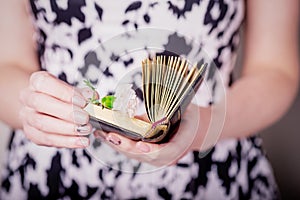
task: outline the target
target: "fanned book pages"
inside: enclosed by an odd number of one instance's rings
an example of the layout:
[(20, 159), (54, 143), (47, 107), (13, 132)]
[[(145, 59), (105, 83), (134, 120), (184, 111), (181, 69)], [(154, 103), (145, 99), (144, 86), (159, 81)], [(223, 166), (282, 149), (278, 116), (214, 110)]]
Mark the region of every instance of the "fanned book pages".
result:
[[(143, 141), (159, 143), (168, 141), (177, 130), (181, 119), (181, 116), (197, 90), (203, 81), (206, 68), (206, 63), (199, 66), (197, 64), (192, 67), (189, 67), (189, 63), (179, 57), (167, 56), (159, 56), (152, 59), (145, 59), (142, 63), (142, 69), (143, 93), (145, 108), (149, 121), (144, 121), (129, 115), (125, 112), (109, 107), (109, 108), (105, 106), (105, 101), (100, 102), (99, 104), (91, 103), (88, 104), (85, 109), (90, 115), (90, 123), (96, 128), (109, 132), (115, 132), (134, 140), (141, 140)], [(112, 98), (118, 100), (119, 96)]]

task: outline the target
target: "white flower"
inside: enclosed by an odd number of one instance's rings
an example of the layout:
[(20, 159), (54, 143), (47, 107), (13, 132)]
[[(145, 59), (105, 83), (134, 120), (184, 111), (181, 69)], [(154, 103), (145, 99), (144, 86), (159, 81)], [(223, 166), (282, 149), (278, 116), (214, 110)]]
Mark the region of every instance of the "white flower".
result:
[(128, 114), (130, 118), (133, 118), (136, 112), (138, 103), (138, 99), (135, 92), (132, 88), (132, 84), (124, 84), (117, 87), (114, 97), (115, 96), (116, 98), (113, 105), (113, 110), (117, 110), (122, 112)]

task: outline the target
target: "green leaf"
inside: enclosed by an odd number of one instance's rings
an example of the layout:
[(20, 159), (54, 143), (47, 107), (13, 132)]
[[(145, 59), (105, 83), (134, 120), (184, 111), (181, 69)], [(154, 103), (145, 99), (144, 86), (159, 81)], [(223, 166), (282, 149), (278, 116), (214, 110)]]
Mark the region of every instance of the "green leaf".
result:
[(90, 98), (90, 103), (97, 105), (100, 105), (100, 101), (97, 99), (96, 98), (96, 89), (89, 80), (84, 80), (84, 82), (86, 85), (86, 86), (90, 88), (94, 91), (93, 96), (94, 97)]
[(95, 99), (91, 98), (90, 101), (92, 104), (99, 105), (101, 104), (99, 100), (100, 99)]
[(96, 89), (92, 84), (90, 81), (91, 80), (84, 80), (84, 82), (86, 85), (87, 86), (93, 90), (94, 92)]
[(109, 109), (112, 109), (113, 108), (113, 104), (116, 98), (116, 97), (112, 95), (110, 95), (103, 97), (101, 100), (101, 104), (105, 107)]

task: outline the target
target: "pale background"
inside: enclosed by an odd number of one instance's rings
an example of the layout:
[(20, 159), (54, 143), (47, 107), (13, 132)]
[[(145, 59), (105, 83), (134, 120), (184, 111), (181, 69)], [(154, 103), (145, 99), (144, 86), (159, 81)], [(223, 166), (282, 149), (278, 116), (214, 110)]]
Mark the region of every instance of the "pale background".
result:
[[(298, 97), (289, 112), (277, 123), (271, 127), (261, 132), (264, 140), (264, 145), (275, 172), (275, 175), (279, 185), (283, 199), (300, 199), (300, 171), (299, 173), (300, 165), (300, 119), (300, 94), (298, 94)], [(0, 122), (0, 162), (5, 154), (3, 153), (8, 140), (9, 133), (8, 129), (4, 124)], [(240, 61), (236, 64), (239, 65)]]

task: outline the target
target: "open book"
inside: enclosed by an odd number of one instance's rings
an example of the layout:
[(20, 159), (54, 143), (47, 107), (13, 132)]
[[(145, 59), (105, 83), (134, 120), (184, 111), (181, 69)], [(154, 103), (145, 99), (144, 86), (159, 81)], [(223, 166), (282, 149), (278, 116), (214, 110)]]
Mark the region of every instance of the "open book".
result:
[(179, 57), (167, 56), (159, 56), (152, 59), (145, 59), (142, 63), (142, 74), (143, 88), (142, 88), (146, 112), (149, 120), (148, 122), (136, 118), (132, 118), (125, 114), (116, 110), (108, 109), (103, 106), (90, 103), (86, 106), (85, 110), (90, 114), (90, 122), (95, 128), (110, 132), (115, 132), (134, 140), (141, 140), (143, 141), (159, 143), (168, 141), (177, 130), (181, 119), (181, 116), (197, 90), (202, 83), (207, 66), (205, 63), (200, 66), (195, 65), (191, 68), (188, 62)]

